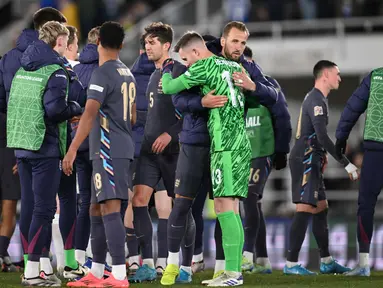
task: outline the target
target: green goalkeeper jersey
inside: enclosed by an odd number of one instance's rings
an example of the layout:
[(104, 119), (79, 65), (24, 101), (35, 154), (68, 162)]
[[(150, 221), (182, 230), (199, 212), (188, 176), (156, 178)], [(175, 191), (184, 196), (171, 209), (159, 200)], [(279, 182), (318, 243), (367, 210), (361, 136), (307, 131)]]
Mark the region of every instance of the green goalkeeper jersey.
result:
[(205, 95), (212, 90), (215, 90), (215, 95), (226, 95), (229, 99), (224, 107), (211, 109), (209, 113), (208, 128), (211, 139), (211, 152), (230, 151), (242, 149), (252, 150), (246, 133), (244, 115), (244, 108), (245, 98), (243, 93), (240, 88), (234, 85), (232, 78), (233, 72), (242, 72), (242, 68), (239, 63), (216, 56), (212, 56), (201, 60), (193, 64), (184, 74), (174, 80), (169, 73), (164, 74), (162, 78), (162, 87), (165, 94), (175, 94), (185, 89), (189, 89), (194, 86), (201, 86), (203, 95)]

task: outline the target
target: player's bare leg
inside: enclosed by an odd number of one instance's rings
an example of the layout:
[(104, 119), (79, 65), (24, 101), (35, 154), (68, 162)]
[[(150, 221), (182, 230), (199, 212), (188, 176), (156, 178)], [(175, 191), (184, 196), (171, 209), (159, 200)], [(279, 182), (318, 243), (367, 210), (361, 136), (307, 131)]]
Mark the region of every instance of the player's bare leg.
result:
[(168, 221), (172, 208), (172, 198), (168, 196), (166, 189), (161, 191), (157, 191), (154, 196), (155, 198), (155, 205), (158, 216), (157, 240), (158, 246), (158, 250), (157, 259), (155, 267), (156, 267), (157, 275), (162, 275), (164, 270), (166, 267), (166, 261), (168, 256), (167, 229)]
[(139, 266), (140, 262), (138, 246), (138, 241), (135, 232), (133, 222), (133, 205), (132, 203), (133, 193), (129, 188), (129, 199), (128, 206), (126, 210), (124, 220), (124, 224), (126, 232), (126, 241), (128, 249), (128, 261), (127, 263), (129, 271), (129, 275), (134, 275)]

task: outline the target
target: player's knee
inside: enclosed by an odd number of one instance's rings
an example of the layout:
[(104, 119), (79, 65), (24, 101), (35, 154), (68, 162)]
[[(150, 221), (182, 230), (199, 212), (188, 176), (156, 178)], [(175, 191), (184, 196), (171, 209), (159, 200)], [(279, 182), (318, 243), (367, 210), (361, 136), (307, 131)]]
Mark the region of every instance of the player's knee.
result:
[(141, 187), (134, 186), (134, 192), (132, 200), (133, 207), (143, 207), (148, 205), (150, 200), (151, 195), (152, 194)]
[(377, 200), (376, 196), (368, 197), (359, 195), (358, 202), (358, 211), (374, 211), (376, 206)]
[[(192, 199), (182, 198), (176, 198), (174, 201), (174, 205), (173, 209), (180, 215), (187, 215), (192, 207), (193, 201)], [(192, 213), (191, 216), (192, 217), (193, 217)]]
[(215, 213), (217, 214), (233, 210), (233, 199), (231, 198), (226, 198), (220, 197), (222, 198), (216, 198), (214, 199), (214, 203)]
[(2, 213), (2, 217), (3, 219), (7, 217), (14, 216), (16, 216), (16, 214), (17, 200), (2, 200), (2, 209), (1, 207)]
[(316, 213), (316, 210), (317, 208), (313, 206), (312, 205), (299, 203), (299, 204), (296, 205), (296, 212), (304, 212), (314, 214)]
[(143, 193), (135, 193), (132, 199), (132, 203), (134, 207), (140, 207), (147, 206), (149, 202), (148, 196), (147, 198)]
[(102, 216), (114, 213), (120, 213), (121, 205), (121, 200), (117, 199), (112, 199), (114, 200), (108, 200), (101, 204), (101, 214)]
[(16, 223), (16, 209), (17, 201), (5, 200), (2, 201), (7, 201), (7, 203), (3, 203), (2, 208), (1, 218), (2, 220), (2, 226), (15, 227)]
[(156, 205), (156, 210), (159, 218), (164, 219), (168, 219), (171, 212), (171, 206), (166, 205), (165, 207), (160, 205)]
[(327, 209), (328, 209), (328, 204), (327, 200), (321, 200), (323, 201), (319, 201), (317, 204), (317, 208), (316, 206), (315, 213), (313, 214), (318, 214)]
[(100, 204), (91, 204), (89, 210), (90, 216), (101, 216), (101, 208)]

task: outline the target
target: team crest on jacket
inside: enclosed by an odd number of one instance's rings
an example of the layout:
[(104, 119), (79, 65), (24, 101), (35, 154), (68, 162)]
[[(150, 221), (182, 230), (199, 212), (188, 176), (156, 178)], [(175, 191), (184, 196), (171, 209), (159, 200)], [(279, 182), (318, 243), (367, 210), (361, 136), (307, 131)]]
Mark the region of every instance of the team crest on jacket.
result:
[(314, 116), (323, 115), (323, 110), (322, 106), (315, 106), (314, 109)]

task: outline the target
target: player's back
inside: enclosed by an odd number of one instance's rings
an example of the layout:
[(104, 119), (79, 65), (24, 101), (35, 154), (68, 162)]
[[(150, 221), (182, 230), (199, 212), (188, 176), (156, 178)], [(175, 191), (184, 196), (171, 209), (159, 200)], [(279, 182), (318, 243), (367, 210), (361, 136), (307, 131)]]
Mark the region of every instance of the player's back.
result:
[(124, 158), (133, 159), (134, 153), (134, 146), (132, 137), (131, 116), (131, 108), (135, 98), (136, 90), (136, 85), (135, 80), (129, 69), (119, 60), (108, 61), (94, 71), (89, 87), (88, 94), (88, 99), (93, 99), (99, 101), (101, 105), (97, 121), (92, 130), (90, 138), (90, 153), (91, 159), (108, 157), (115, 158)]
[(245, 129), (244, 110), (245, 97), (240, 88), (234, 85), (232, 78), (233, 73), (242, 71), (240, 64), (217, 56), (212, 56), (202, 60), (206, 63), (202, 66), (205, 71), (200, 73), (207, 73), (207, 79), (206, 83), (203, 87), (203, 96), (215, 88), (215, 95), (226, 95), (229, 99), (227, 103), (223, 107), (210, 110), (208, 125), (212, 145), (211, 150), (212, 152), (236, 150), (245, 148), (250, 149), (250, 146)]
[(309, 147), (317, 151), (324, 151), (322, 146), (317, 139), (314, 126), (315, 126), (315, 122), (320, 120), (320, 116), (326, 116), (326, 126), (328, 123), (328, 104), (327, 99), (323, 95), (318, 89), (314, 88), (307, 94), (302, 104), (298, 120), (295, 144), (291, 152), (292, 156), (302, 157), (304, 153), (304, 149)]

